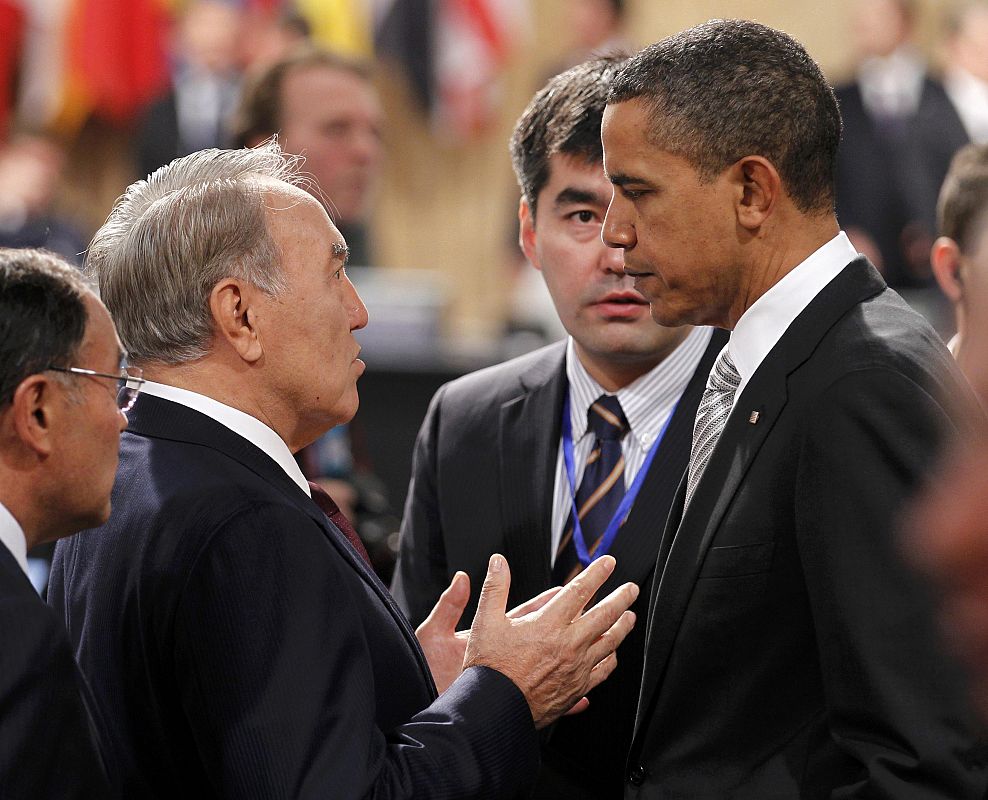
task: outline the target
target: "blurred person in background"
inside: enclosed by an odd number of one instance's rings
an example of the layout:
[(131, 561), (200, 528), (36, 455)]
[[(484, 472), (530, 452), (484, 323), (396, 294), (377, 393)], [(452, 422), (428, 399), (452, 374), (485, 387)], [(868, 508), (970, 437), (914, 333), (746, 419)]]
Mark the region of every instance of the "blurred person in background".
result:
[[(601, 166), (600, 121), (611, 79), (625, 58), (617, 56), (589, 61), (554, 78), (536, 94), (516, 124), (509, 148), (522, 195), (519, 210), (519, 243), (530, 264), (544, 279), (569, 339), (449, 383), (437, 392), (419, 434), (401, 533), (400, 557), (392, 590), (415, 625), (424, 620), (454, 574), (462, 569), (479, 588), (491, 553), (509, 552), (515, 601), (571, 579), (583, 561), (576, 548), (577, 539), (588, 556), (612, 552), (619, 564), (610, 582), (635, 581), (641, 588), (641, 612), (649, 595), (659, 543), (659, 532), (687, 462), (694, 416), (713, 360), (726, 343), (725, 333), (705, 327), (664, 328), (654, 324), (645, 301), (622, 272), (620, 251), (604, 246), (599, 231), (612, 191)], [(624, 768), (639, 694), (645, 630), (638, 627), (621, 646), (618, 668), (608, 682), (591, 693), (588, 711), (559, 721), (543, 740), (543, 765), (535, 797), (599, 800), (623, 796)], [(600, 428), (601, 414), (624, 417), (611, 436)], [(568, 445), (573, 454), (572, 492), (566, 458)], [(467, 607), (467, 619), (479, 601), (476, 591)], [(579, 529), (573, 524), (574, 501), (579, 507)]]
[(41, 798), (84, 798), (91, 800), (112, 797), (99, 742), (96, 707), (75, 662), (62, 620), (39, 598), (28, 579), (26, 553), (32, 546), (64, 537), (107, 520), (118, 457), (119, 434), (128, 424), (123, 409), (140, 387), (139, 375), (132, 369), (124, 373), (122, 351), (108, 311), (83, 282), (76, 269), (53, 254), (44, 251), (0, 249), (0, 796), (7, 800), (35, 800)]
[(80, 264), (86, 243), (76, 225), (55, 209), (56, 197), (66, 157), (62, 147), (53, 139), (42, 135), (22, 133), (16, 135), (6, 144), (0, 144), (0, 247), (23, 248), (44, 248), (56, 253), (72, 263)]
[(175, 24), (171, 84), (166, 93), (147, 107), (139, 124), (136, 143), (138, 175), (145, 176), (176, 158), (205, 148), (229, 146), (231, 139), (231, 123), (241, 87), (240, 40), (243, 24), (243, 13), (237, 4), (218, 0), (194, 0), (182, 12)]
[(938, 205), (938, 227), (940, 236), (934, 243), (931, 253), (931, 261), (937, 281), (954, 308), (957, 333), (950, 343), (951, 351), (964, 371), (969, 374), (975, 369), (971, 358), (984, 356), (975, 342), (973, 350), (977, 356), (972, 356), (972, 343), (967, 332), (968, 321), (973, 314), (984, 313), (984, 309), (972, 308), (972, 298), (980, 302), (988, 295), (988, 144), (969, 144), (955, 155), (943, 186)]
[[(933, 78), (914, 40), (917, 9), (915, 0), (858, 0), (853, 17), (853, 34), (859, 58), (853, 82), (835, 87), (844, 125), (837, 163), (837, 213), (852, 243), (877, 266), (891, 287), (901, 291), (932, 286), (928, 254), (934, 233), (936, 197), (953, 150), (968, 140), (941, 84)], [(944, 148), (947, 152), (946, 159), (936, 154)]]
[(384, 156), (381, 136), (383, 112), (367, 65), (312, 45), (295, 50), (253, 76), (245, 87), (236, 118), (235, 139), (237, 146), (254, 146), (276, 134), (285, 153), (305, 157), (304, 170), (312, 179), (311, 193), (322, 203), (348, 242), (352, 264), (358, 267), (373, 264), (367, 237), (367, 226)]
[(977, 143), (988, 143), (988, 3), (983, 0), (973, 0), (960, 5), (948, 16), (948, 33), (946, 45), (947, 62), (944, 79), (944, 85), (969, 139)]

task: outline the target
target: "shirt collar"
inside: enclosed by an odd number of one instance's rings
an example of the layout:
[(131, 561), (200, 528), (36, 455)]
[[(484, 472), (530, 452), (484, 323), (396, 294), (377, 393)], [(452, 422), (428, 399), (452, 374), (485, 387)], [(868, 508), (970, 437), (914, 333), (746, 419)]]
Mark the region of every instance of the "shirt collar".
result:
[(578, 441), (587, 433), (589, 407), (603, 394), (615, 394), (625, 414), (631, 434), (643, 448), (648, 448), (660, 431), (668, 415), (687, 385), (712, 335), (713, 329), (708, 327), (697, 327), (692, 330), (676, 349), (650, 371), (615, 393), (606, 392), (589, 374), (578, 357), (572, 337), (568, 340), (566, 355), (566, 368), (570, 394), (570, 413), (573, 441)]
[(307, 495), (311, 497), (311, 491), (307, 481), (286, 443), (275, 431), (255, 417), (202, 394), (181, 388), (146, 380), (141, 390), (144, 393), (180, 404), (206, 415), (252, 443), (260, 449), (280, 466), (285, 472)]
[(11, 553), (26, 575), (28, 574), (26, 539), (22, 527), (6, 507), (0, 502), (0, 541)]
[(859, 255), (842, 230), (787, 274), (760, 297), (744, 312), (734, 328), (728, 344), (730, 356), (741, 377), (741, 383), (736, 394), (738, 396), (759, 366), (793, 322), (824, 287)]

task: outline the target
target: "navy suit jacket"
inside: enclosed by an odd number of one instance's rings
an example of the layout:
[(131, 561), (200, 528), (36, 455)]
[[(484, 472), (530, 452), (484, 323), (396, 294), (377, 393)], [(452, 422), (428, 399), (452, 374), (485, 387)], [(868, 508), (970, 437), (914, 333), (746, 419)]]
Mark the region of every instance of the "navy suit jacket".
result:
[(964, 391), (951, 357), (930, 326), (905, 305), (864, 258), (847, 265), (797, 317), (745, 386), (686, 509), (681, 484), (663, 539), (649, 611), (644, 676), (626, 793), (628, 798), (732, 798), (736, 800), (891, 798), (898, 800), (984, 798), (988, 777), (985, 753), (959, 670), (940, 642), (930, 596), (903, 557), (897, 525), (953, 425), (942, 398)]
[(0, 543), (0, 798), (7, 800), (40, 800), (46, 798), (100, 800), (113, 796), (100, 751), (99, 738), (86, 701), (88, 692), (72, 654), (62, 621), (42, 601), (11, 553)]
[(531, 781), (538, 764), (537, 740), (528, 705), (515, 685), (494, 669), (470, 668), (437, 700), (427, 663), (410, 627), (384, 587), (335, 526), (277, 464), (254, 445), (205, 415), (157, 397), (142, 396), (131, 413), (129, 429), (123, 434), (111, 521), (58, 546), (48, 600), (64, 615), (79, 662), (113, 726), (113, 741), (127, 798), (161, 797), (314, 798), (404, 798), (513, 797)]
[[(506, 554), (512, 577), (510, 606), (521, 602), (553, 585), (550, 568), (552, 504), (564, 397), (566, 393), (565, 343), (558, 343), (509, 362), (468, 375), (441, 388), (431, 404), (416, 445), (412, 479), (402, 526), (402, 544), (393, 587), (396, 598), (414, 622), (424, 618), (457, 569), (469, 573), (473, 595), (463, 619), (467, 626), (472, 618), (491, 552)], [(639, 622), (618, 650), (618, 668), (590, 694), (590, 708), (581, 714), (559, 720), (546, 738), (537, 796), (541, 798), (620, 798), (640, 685), (648, 594), (665, 520), (688, 460), (695, 414), (713, 361), (728, 339), (724, 332), (716, 330), (680, 400), (634, 506), (611, 549), (618, 565), (599, 596), (630, 580), (641, 585), (640, 600), (633, 606)]]

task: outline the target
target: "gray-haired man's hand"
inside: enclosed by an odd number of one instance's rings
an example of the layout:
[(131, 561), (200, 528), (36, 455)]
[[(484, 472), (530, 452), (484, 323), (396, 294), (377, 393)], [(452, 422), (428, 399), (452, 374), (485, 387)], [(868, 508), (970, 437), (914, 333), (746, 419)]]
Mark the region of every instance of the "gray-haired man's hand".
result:
[(583, 609), (614, 569), (615, 561), (611, 556), (600, 557), (562, 589), (544, 607), (518, 618), (511, 618), (505, 613), (511, 575), (504, 557), (495, 553), (491, 558), (466, 650), (463, 667), (486, 666), (500, 671), (519, 687), (529, 704), (536, 727), (544, 727), (568, 711), (592, 688), (604, 680), (616, 666), (615, 650), (635, 624), (635, 616), (628, 608), (638, 596), (638, 586), (632, 583), (624, 584), (583, 614)]

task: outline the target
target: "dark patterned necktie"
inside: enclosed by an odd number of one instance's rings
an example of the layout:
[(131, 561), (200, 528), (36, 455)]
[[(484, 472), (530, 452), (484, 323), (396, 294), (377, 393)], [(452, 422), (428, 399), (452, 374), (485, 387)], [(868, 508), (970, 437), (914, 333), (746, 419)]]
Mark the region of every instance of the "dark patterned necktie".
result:
[(685, 505), (688, 505), (733, 407), (736, 392), (740, 384), (741, 378), (725, 346), (716, 360), (709, 376), (706, 387), (697, 411), (688, 471), (688, 478)]
[[(625, 465), (621, 441), (628, 429), (628, 424), (618, 399), (613, 396), (603, 395), (588, 409), (588, 429), (593, 432), (595, 439), (576, 496), (576, 501), (583, 539), (592, 558), (625, 493), (624, 471)], [(573, 528), (571, 511), (558, 547), (552, 571), (553, 583), (564, 584), (573, 578), (582, 569), (573, 540)]]
[(343, 533), (367, 564), (371, 564), (369, 554), (352, 525), (326, 490), (316, 482), (308, 481), (313, 500), (333, 524)]

